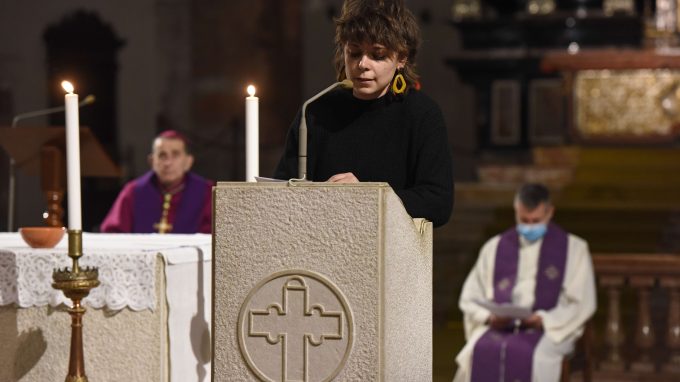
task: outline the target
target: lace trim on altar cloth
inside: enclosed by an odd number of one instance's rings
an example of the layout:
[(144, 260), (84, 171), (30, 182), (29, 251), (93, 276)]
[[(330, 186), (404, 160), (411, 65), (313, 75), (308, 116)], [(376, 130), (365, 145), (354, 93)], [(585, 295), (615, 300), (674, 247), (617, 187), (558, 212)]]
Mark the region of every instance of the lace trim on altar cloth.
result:
[[(132, 253), (121, 253), (115, 250), (103, 250), (96, 253), (86, 253), (80, 260), (81, 267), (94, 266), (99, 268), (99, 286), (91, 291), (88, 297), (83, 300), (84, 305), (94, 308), (106, 308), (110, 310), (120, 310), (127, 307), (135, 311), (155, 309), (156, 300), (155, 282), (156, 278), (156, 259), (158, 252), (153, 251)], [(0, 249), (0, 306), (14, 304), (22, 308), (46, 306), (71, 305), (71, 301), (64, 296), (62, 292), (52, 288), (52, 273), (55, 268), (71, 267), (71, 259), (62, 251), (51, 249), (43, 249), (39, 250), (27, 248), (10, 250)]]

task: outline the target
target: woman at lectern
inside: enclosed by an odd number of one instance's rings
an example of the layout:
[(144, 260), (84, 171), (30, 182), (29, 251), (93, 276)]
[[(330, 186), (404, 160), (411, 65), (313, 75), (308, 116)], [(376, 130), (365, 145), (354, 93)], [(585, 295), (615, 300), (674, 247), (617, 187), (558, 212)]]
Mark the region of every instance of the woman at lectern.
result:
[(453, 203), (453, 187), (452, 166), (445, 123), (439, 106), (419, 90), (418, 77), (415, 70), (415, 59), (420, 39), (420, 32), (414, 16), (404, 5), (403, 0), (346, 0), (336, 24), (335, 42), (336, 46), (335, 63), (338, 81), (351, 81), (351, 87), (336, 86), (315, 100), (307, 101), (302, 132), (306, 131), (306, 170), (300, 170), (299, 159), (301, 111), (290, 128), (284, 153), (273, 176), (280, 179), (304, 177), (308, 180), (347, 183), (363, 181), (386, 182), (394, 189), (411, 216), (426, 218), (439, 227), (449, 220)]

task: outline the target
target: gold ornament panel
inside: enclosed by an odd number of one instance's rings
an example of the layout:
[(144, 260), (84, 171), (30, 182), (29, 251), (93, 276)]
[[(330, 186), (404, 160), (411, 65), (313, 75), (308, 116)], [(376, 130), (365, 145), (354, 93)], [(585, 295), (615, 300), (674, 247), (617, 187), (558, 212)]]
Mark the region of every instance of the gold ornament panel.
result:
[(669, 139), (674, 136), (674, 127), (680, 119), (680, 70), (652, 69), (642, 69), (638, 70), (584, 70), (576, 73), (573, 86), (575, 121), (576, 129), (582, 138), (596, 138), (657, 139), (662, 138)]

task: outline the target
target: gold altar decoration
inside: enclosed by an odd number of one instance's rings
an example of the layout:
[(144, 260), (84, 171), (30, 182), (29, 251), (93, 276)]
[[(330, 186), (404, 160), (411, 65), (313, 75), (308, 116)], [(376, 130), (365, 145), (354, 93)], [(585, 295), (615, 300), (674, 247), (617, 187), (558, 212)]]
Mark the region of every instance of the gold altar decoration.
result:
[(555, 0), (528, 0), (526, 6), (526, 10), (529, 14), (534, 15), (544, 15), (549, 14), (554, 12), (556, 8)]
[(575, 127), (579, 135), (583, 138), (625, 139), (636, 140), (672, 140), (678, 133), (678, 124), (680, 120), (680, 70), (654, 69), (640, 69), (638, 70), (584, 70), (576, 73), (573, 84)]
[(65, 296), (73, 301), (73, 306), (68, 311), (72, 319), (72, 325), (70, 353), (68, 373), (65, 382), (88, 382), (84, 367), (84, 356), (82, 334), (82, 317), (86, 311), (81, 304), (82, 299), (88, 295), (91, 289), (97, 287), (100, 283), (98, 279), (98, 269), (95, 267), (80, 268), (78, 261), (82, 254), (82, 230), (68, 230), (68, 255), (72, 260), (72, 268), (56, 269), (53, 272), (53, 288), (61, 290)]
[(603, 0), (603, 10), (606, 16), (613, 16), (616, 14), (622, 14), (633, 15), (636, 13), (635, 8), (635, 2), (632, 0)]
[(482, 7), (481, 0), (454, 0), (452, 7), (451, 6), (452, 17), (454, 21), (460, 21), (466, 19), (476, 19), (482, 17)]

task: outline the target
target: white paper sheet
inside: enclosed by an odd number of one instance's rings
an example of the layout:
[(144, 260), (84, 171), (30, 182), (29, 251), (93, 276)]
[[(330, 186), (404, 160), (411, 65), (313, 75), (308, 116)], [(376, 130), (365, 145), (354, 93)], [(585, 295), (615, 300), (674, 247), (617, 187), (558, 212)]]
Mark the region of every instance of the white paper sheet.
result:
[(532, 315), (532, 311), (528, 308), (522, 307), (507, 303), (502, 304), (498, 304), (492, 301), (480, 300), (477, 299), (473, 301), (479, 305), (489, 310), (493, 314), (499, 317), (505, 317), (517, 319), (522, 319), (530, 317)]
[(256, 176), (255, 179), (258, 182), (286, 182), (289, 180), (284, 180), (272, 178)]

